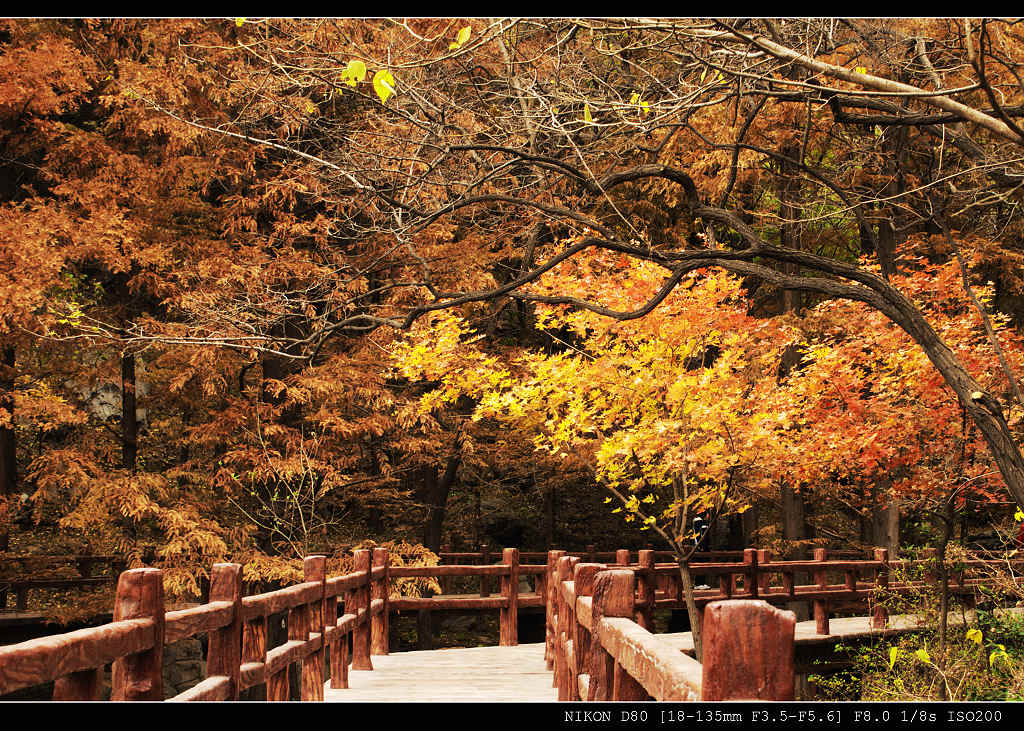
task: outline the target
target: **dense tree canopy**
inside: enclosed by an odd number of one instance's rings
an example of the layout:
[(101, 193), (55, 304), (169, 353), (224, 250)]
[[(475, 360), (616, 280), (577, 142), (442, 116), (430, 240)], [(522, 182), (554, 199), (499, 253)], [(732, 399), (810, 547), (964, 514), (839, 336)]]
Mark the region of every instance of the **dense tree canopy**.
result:
[(563, 512), (592, 510), (607, 486), (638, 542), (659, 531), (675, 546), (691, 545), (694, 514), (729, 515), (745, 541), (878, 540), (883, 531), (851, 528), (900, 503), (909, 511), (942, 494), (974, 507), (1024, 501), (1020, 395), (1024, 168), (1024, 30), (1008, 20), (681, 19), (7, 20), (0, 27), (0, 283), (2, 532), (20, 543), (47, 526), (67, 550), (110, 551), (168, 568), (175, 592), (195, 591), (208, 558), (242, 558), (251, 578), (278, 579), (295, 570), (291, 558), (368, 538), (412, 539), (436, 551), (443, 540), (480, 540), (486, 523), (517, 514), (554, 530), (554, 493), (564, 491)]

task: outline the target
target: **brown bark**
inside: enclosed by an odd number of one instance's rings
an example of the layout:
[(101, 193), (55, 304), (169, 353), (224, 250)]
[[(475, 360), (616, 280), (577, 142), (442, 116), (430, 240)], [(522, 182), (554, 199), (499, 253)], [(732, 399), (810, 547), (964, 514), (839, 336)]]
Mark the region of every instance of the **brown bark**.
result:
[[(9, 345), (3, 348), (3, 359), (0, 365), (0, 409), (5, 410), (11, 419), (10, 426), (0, 426), (0, 501), (5, 501), (8, 521), (13, 513), (15, 495), (17, 488), (16, 441), (13, 425), (14, 406), (13, 395), (15, 369), (15, 348)], [(7, 551), (9, 546), (9, 536), (6, 521), (0, 524), (0, 551)]]
[(694, 597), (694, 584), (688, 561), (677, 561), (686, 605), (691, 627), (691, 634), (694, 645), (695, 660), (702, 663), (703, 651), (702, 614), (696, 605)]
[(138, 429), (136, 395), (136, 379), (135, 358), (134, 354), (127, 353), (122, 355), (121, 362), (122, 394), (122, 415), (121, 419), (122, 433), (122, 466), (134, 474), (137, 466), (138, 436)]
[(461, 463), (461, 451), (451, 457), (448, 461), (443, 474), (439, 478), (437, 467), (432, 467), (424, 471), (424, 481), (421, 493), (423, 502), (427, 505), (427, 514), (424, 522), (423, 545), (435, 553), (439, 552), (443, 533), (443, 528), (448, 497), (457, 475), (457, 470)]

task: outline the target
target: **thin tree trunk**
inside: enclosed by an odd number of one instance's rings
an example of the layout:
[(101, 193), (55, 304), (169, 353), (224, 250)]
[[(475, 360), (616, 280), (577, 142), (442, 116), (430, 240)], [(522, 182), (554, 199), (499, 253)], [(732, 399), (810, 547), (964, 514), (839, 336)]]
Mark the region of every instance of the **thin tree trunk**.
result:
[(690, 621), (691, 633), (694, 644), (695, 657), (698, 662), (702, 662), (702, 616), (695, 602), (693, 578), (689, 566), (689, 562), (677, 556), (677, 564), (679, 569), (688, 616)]
[(138, 429), (136, 395), (136, 364), (134, 354), (123, 354), (121, 361), (122, 393), (122, 466), (135, 474), (137, 465), (138, 437)]
[(8, 425), (0, 427), (0, 498), (4, 503), (0, 508), (5, 514), (4, 519), (0, 524), (0, 551), (7, 551), (9, 547), (9, 526), (13, 515), (15, 495), (17, 491), (16, 440), (13, 421), (14, 413), (14, 402), (13, 395), (15, 371), (15, 350), (12, 345), (4, 346), (0, 366), (0, 408), (7, 413)]
[(432, 478), (426, 486), (425, 495), (427, 506), (427, 513), (424, 525), (423, 545), (436, 554), (440, 548), (447, 502), (452, 487), (456, 478), (458, 468), (461, 462), (461, 450), (449, 459), (442, 477), (438, 478), (436, 468), (429, 470)]

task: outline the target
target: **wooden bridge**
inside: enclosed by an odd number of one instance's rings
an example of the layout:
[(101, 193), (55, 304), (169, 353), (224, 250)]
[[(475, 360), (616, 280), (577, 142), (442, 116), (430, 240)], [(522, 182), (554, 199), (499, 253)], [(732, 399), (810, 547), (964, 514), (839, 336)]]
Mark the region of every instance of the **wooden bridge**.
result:
[[(521, 564), (519, 549), (508, 548), (498, 564), (389, 567), (387, 550), (355, 551), (353, 572), (328, 578), (325, 556), (306, 557), (302, 584), (244, 597), (239, 564), (216, 564), (212, 570), (209, 602), (189, 609), (165, 612), (162, 571), (136, 568), (119, 575), (112, 623), (0, 648), (0, 695), (53, 681), (54, 700), (101, 699), (104, 667), (111, 665), (111, 700), (163, 700), (161, 660), (164, 646), (205, 633), (208, 641), (206, 679), (170, 700), (232, 700), (247, 688), (262, 687), (268, 700), (289, 700), (289, 673), (296, 673), (302, 701), (476, 701), (793, 699), (795, 643), (831, 641), (853, 634), (911, 629), (905, 621), (892, 628), (883, 606), (872, 601), (879, 590), (910, 591), (929, 581), (897, 582), (892, 577), (935, 570), (932, 561), (889, 561), (886, 550), (877, 548), (871, 560), (832, 560), (819, 548), (813, 561), (773, 561), (769, 552), (750, 549), (722, 560), (691, 564), (691, 571), (718, 585), (696, 592), (705, 617), (704, 664), (684, 653), (693, 646), (688, 635), (653, 635), (653, 609), (683, 607), (677, 566), (656, 563), (654, 551), (639, 551), (634, 562), (629, 551), (579, 556), (550, 550), (544, 564)], [(500, 612), (499, 647), (388, 653), (388, 625), (392, 612), (428, 612), (454, 609)], [(433, 576), (444, 582), (463, 576), (479, 577), (483, 596), (388, 597), (390, 578)], [(521, 607), (544, 608), (547, 630), (544, 644), (518, 644), (518, 612)], [(968, 575), (982, 562), (968, 562), (952, 579), (952, 590), (968, 595), (983, 578)], [(815, 620), (797, 627), (794, 614), (771, 606), (804, 600), (813, 604)], [(287, 615), (287, 640), (268, 648), (268, 620), (282, 614)], [(869, 609), (871, 617), (830, 621), (831, 612), (856, 606)], [(533, 591), (519, 593), (522, 578), (533, 582)], [(491, 597), (488, 582), (497, 579), (500, 593)], [(613, 557), (606, 564), (583, 559)]]

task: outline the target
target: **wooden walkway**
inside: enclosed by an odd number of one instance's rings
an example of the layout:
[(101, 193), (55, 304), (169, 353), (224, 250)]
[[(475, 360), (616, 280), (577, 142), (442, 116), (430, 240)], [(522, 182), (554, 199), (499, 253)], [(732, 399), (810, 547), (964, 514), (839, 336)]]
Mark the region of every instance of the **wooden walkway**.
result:
[(349, 688), (336, 690), (326, 687), (324, 701), (332, 702), (557, 702), (557, 690), (552, 686), (553, 676), (544, 663), (544, 643), (505, 647), (460, 648), (396, 653), (372, 656), (373, 671), (349, 670)]
[[(373, 671), (349, 671), (349, 689), (332, 690), (328, 685), (325, 691), (326, 702), (556, 702), (557, 690), (552, 687), (553, 677), (544, 662), (544, 643), (505, 647), (483, 647), (404, 652), (372, 657)], [(888, 627), (882, 630), (871, 629), (869, 617), (835, 618), (830, 620), (830, 635), (818, 635), (814, 620), (796, 623), (795, 639), (796, 645), (812, 645), (877, 636), (889, 636), (920, 629), (915, 619), (909, 616), (890, 616)], [(692, 638), (689, 632), (656, 635), (660, 639), (684, 652), (693, 651)], [(961, 624), (960, 616), (950, 615), (950, 627)], [(1005, 611), (1017, 614), (1024, 610), (1013, 608)]]

